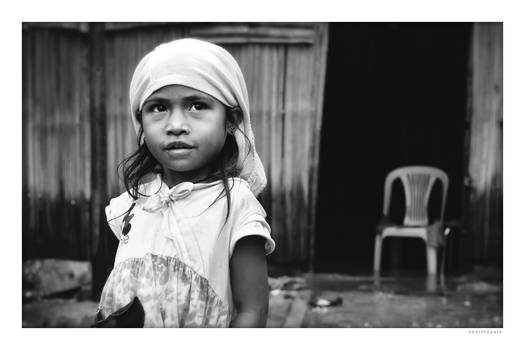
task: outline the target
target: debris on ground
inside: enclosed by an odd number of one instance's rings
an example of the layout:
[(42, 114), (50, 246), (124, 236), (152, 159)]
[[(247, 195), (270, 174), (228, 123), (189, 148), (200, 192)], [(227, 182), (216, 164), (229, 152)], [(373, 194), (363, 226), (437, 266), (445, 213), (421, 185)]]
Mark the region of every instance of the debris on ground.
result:
[(275, 296), (280, 295), (286, 298), (295, 298), (298, 294), (298, 292), (307, 289), (306, 279), (302, 277), (279, 276), (281, 277), (275, 278), (269, 277), (268, 280), (271, 291), (270, 290), (270, 295)]
[(340, 297), (325, 298), (315, 297), (308, 303), (313, 307), (322, 307), (337, 306), (342, 304), (342, 298)]
[(270, 293), (271, 296), (275, 296), (280, 295), (284, 297), (284, 298), (291, 299), (295, 298), (298, 294), (298, 291), (293, 290), (289, 290), (273, 289), (275, 290), (271, 290)]
[(303, 290), (307, 288), (306, 279), (303, 277), (291, 277), (286, 275), (275, 278), (269, 277), (268, 282), (271, 290), (283, 290), (294, 291)]
[(91, 264), (87, 261), (79, 261), (55, 259), (39, 259), (35, 260), (28, 260), (23, 262), (22, 277), (23, 300), (38, 300), (42, 298), (72, 291), (81, 291), (86, 288), (90, 287), (92, 279)]
[(22, 309), (22, 327), (26, 328), (41, 327), (72, 327), (76, 328), (83, 327), (89, 327), (94, 321), (98, 304), (93, 301), (79, 301), (68, 299), (47, 299), (39, 301), (23, 304)]
[(476, 281), (478, 282), (465, 283), (457, 286), (456, 290), (459, 292), (466, 292), (478, 294), (491, 293), (496, 293), (501, 292), (502, 288), (501, 285), (492, 284), (482, 281)]

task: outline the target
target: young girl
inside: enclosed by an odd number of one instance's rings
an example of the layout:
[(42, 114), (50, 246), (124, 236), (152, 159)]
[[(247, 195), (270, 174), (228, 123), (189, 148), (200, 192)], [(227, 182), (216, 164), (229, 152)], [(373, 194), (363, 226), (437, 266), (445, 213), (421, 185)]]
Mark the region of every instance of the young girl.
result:
[(123, 180), (127, 191), (111, 201), (106, 211), (109, 226), (120, 241), (113, 269), (102, 292), (95, 326), (192, 327), (265, 327), (268, 305), (268, 290), (266, 256), (275, 249), (265, 212), (255, 197), (266, 185), (265, 173), (256, 151), (250, 120), (248, 97), (243, 75), (235, 59), (224, 49), (214, 44), (194, 39), (181, 39), (160, 45), (142, 59), (135, 70), (130, 87), (131, 119), (137, 133), (138, 149), (123, 162)]

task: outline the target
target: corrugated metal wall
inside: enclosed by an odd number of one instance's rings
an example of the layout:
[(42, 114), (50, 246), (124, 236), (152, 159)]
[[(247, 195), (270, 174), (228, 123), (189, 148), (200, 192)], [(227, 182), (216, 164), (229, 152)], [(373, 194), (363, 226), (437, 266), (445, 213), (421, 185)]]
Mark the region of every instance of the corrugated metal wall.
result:
[(51, 256), (83, 259), (87, 259), (90, 254), (89, 202), (91, 197), (90, 177), (91, 171), (90, 150), (89, 99), (87, 45), (85, 36), (75, 31), (52, 29), (23, 31), (23, 226), (23, 257)]
[[(135, 135), (129, 119), (128, 91), (131, 75), (141, 57), (160, 43), (182, 37), (199, 37), (223, 45), (237, 59), (245, 75), (249, 94), (257, 148), (267, 172), (268, 186), (260, 199), (267, 211), (278, 248), (270, 259), (280, 263), (307, 263), (311, 254), (315, 212), (318, 154), (327, 39), (327, 24), (191, 24), (146, 26), (134, 24), (105, 24), (105, 90), (107, 153), (106, 171), (107, 199), (125, 190), (117, 177), (117, 164), (136, 147)], [(89, 226), (90, 174), (88, 56), (88, 40), (79, 31), (28, 26), (24, 32), (24, 214), (24, 247), (29, 247), (25, 256), (43, 255), (86, 259), (91, 253), (87, 248), (91, 239)], [(66, 237), (71, 248), (66, 252), (53, 251), (50, 247), (63, 242), (56, 237)], [(62, 224), (62, 216), (69, 210), (72, 214), (70, 224)], [(37, 199), (42, 192), (46, 194), (45, 202)]]
[(503, 223), (503, 27), (502, 23), (475, 23), (473, 29), (471, 61), (472, 68), (470, 145), (469, 156), (469, 176), (471, 180), (469, 203), (469, 226), (472, 236), (472, 248), (474, 262), (495, 261), (502, 263)]

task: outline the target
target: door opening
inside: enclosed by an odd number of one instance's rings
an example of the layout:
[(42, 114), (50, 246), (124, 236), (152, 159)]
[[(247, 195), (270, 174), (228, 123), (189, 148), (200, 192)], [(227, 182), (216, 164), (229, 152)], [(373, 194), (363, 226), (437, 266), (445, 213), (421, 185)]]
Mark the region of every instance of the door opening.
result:
[[(384, 180), (388, 172), (396, 167), (408, 165), (427, 165), (441, 168), (449, 175), (450, 181), (445, 220), (460, 218), (461, 212), (464, 138), (467, 104), (468, 59), (471, 27), (470, 23), (332, 23), (330, 28), (320, 156), (315, 249), (315, 272), (340, 272), (354, 274), (368, 274), (372, 272), (375, 227), (381, 216)], [(407, 240), (397, 243), (386, 239), (384, 245), (384, 269), (397, 262), (398, 267), (425, 270), (425, 256), (422, 242)]]

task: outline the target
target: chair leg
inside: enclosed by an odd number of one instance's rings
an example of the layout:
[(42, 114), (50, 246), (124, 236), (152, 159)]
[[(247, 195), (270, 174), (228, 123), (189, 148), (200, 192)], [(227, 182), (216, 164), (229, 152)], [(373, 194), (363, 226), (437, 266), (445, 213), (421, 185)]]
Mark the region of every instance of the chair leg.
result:
[(437, 273), (437, 248), (431, 246), (427, 244), (426, 246), (427, 254), (426, 253), (427, 259), (427, 274), (430, 275), (435, 276)]
[(381, 259), (382, 241), (382, 237), (379, 233), (378, 235), (377, 233), (375, 241), (374, 260), (374, 275), (379, 276), (380, 272), (381, 264)]

